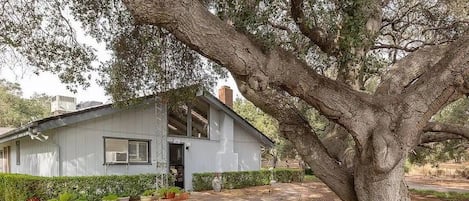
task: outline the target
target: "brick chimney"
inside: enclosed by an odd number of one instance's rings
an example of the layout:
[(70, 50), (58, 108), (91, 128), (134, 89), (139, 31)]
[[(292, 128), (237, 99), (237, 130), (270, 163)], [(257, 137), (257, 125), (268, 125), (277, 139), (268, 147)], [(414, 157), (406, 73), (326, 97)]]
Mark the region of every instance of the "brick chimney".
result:
[(218, 91), (219, 100), (229, 107), (232, 108), (233, 108), (233, 90), (228, 86), (222, 86)]

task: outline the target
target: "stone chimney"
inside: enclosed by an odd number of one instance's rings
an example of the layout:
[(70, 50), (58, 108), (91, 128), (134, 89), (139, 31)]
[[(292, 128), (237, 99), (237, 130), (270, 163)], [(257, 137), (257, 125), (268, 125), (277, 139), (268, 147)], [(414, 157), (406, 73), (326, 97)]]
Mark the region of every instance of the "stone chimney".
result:
[(229, 107), (232, 108), (233, 108), (233, 90), (228, 86), (222, 86), (218, 91), (219, 100)]

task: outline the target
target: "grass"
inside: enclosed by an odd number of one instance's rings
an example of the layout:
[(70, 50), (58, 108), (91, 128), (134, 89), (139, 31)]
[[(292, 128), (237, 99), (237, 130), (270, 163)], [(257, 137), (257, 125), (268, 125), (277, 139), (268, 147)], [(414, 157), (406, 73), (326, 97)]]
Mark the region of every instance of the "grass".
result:
[(465, 201), (469, 200), (469, 193), (448, 192), (440, 192), (429, 190), (419, 190), (411, 189), (410, 191), (415, 194), (427, 196), (431, 196), (442, 199), (446, 201)]
[(318, 178), (313, 175), (305, 175), (304, 178), (304, 182), (316, 182), (320, 181)]

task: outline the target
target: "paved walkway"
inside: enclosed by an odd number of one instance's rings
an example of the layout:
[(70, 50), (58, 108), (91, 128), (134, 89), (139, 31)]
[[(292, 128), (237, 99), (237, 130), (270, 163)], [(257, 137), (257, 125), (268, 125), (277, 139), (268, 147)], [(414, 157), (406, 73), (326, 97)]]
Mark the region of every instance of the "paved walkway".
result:
[[(307, 201), (340, 201), (340, 199), (324, 184), (320, 182), (310, 182), (306, 183), (278, 183), (271, 186), (260, 186), (241, 189), (225, 190), (217, 193), (212, 191), (196, 192), (191, 193), (191, 198), (188, 200), (207, 201)], [(452, 183), (445, 181), (426, 180), (421, 178), (407, 178), (410, 189), (428, 190), (432, 190), (444, 192), (452, 191), (459, 192), (469, 192), (469, 180), (464, 180), (452, 181)], [(412, 195), (412, 201), (440, 201), (439, 199), (428, 197), (424, 197), (416, 195)]]
[(241, 189), (225, 190), (218, 193), (212, 191), (196, 192), (191, 193), (191, 198), (188, 200), (209, 201), (304, 201), (308, 200), (327, 201), (341, 201), (325, 184), (318, 182), (311, 182), (309, 183), (278, 183), (271, 186), (260, 186)]

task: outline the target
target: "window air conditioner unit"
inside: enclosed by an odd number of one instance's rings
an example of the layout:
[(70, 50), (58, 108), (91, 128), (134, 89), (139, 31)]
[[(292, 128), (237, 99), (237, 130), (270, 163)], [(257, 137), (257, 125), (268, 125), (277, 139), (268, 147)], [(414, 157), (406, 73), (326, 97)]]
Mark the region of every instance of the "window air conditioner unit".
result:
[(110, 152), (110, 157), (108, 161), (112, 163), (128, 163), (128, 159), (127, 154), (126, 152)]

